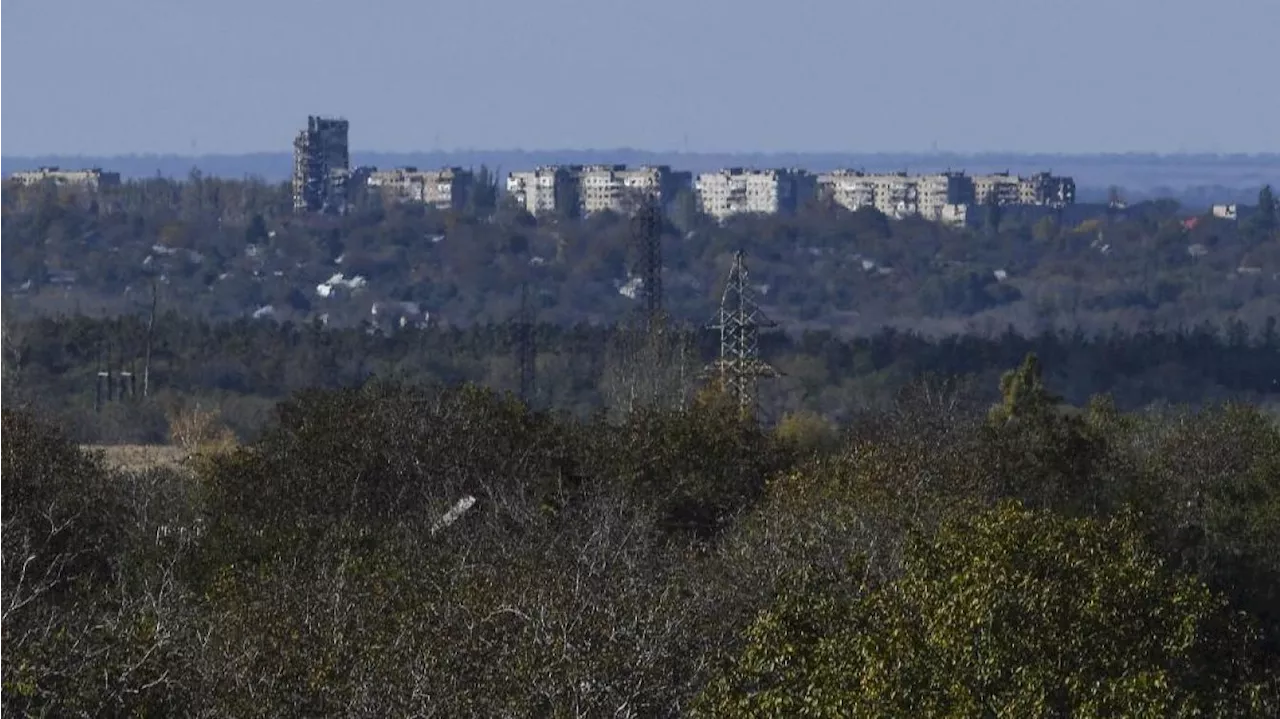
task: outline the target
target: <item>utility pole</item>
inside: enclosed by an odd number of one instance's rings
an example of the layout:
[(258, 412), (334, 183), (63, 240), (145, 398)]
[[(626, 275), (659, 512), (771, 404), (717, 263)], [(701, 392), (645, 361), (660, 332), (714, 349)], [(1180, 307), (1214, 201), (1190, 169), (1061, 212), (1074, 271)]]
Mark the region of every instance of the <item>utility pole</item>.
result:
[(735, 253), (717, 316), (710, 326), (720, 331), (720, 347), (719, 358), (707, 367), (707, 372), (719, 379), (723, 388), (737, 405), (743, 418), (757, 420), (759, 415), (758, 396), (758, 380), (763, 377), (775, 377), (779, 375), (776, 369), (759, 359), (758, 333), (760, 327), (775, 326), (763, 314), (755, 302), (743, 253), (740, 249)]
[(149, 396), (149, 372), (151, 363), (152, 341), (158, 301), (158, 281), (153, 277), (151, 285), (151, 299), (145, 338), (145, 351), (142, 384), (142, 394), (144, 399)]
[(117, 358), (116, 380), (117, 384), (117, 401), (123, 401), (127, 398), (131, 400), (134, 398), (133, 391), (136, 385), (132, 369), (137, 360), (132, 358), (126, 366), (123, 337), (124, 333), (124, 317), (117, 317), (115, 321), (114, 340)]
[(537, 350), (536, 346), (534, 310), (529, 300), (527, 283), (522, 283), (521, 288), (521, 299), (519, 313), (514, 324), (514, 341), (519, 377), (519, 386), (520, 396), (528, 406), (533, 407), (536, 394), (536, 362)]
[(95, 375), (95, 399), (94, 406), (95, 412), (100, 412), (103, 405), (103, 385), (104, 381), (109, 381), (109, 371), (104, 369), (103, 346), (99, 340), (97, 350), (97, 357)]

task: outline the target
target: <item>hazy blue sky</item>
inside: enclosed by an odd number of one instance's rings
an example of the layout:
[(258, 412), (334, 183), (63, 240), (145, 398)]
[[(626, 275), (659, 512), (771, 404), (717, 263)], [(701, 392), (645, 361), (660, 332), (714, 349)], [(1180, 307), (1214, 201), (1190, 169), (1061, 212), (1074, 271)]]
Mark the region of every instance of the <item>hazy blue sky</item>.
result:
[(3, 153), (235, 152), (285, 150), (308, 113), (346, 115), (352, 122), (351, 143), (360, 150), (634, 147), (648, 149), (849, 151), (1005, 150), (1016, 151), (1278, 151), (1280, 141), (1280, 0), (460, 0), (433, 2), (421, 0), (6, 0), (3, 4)]

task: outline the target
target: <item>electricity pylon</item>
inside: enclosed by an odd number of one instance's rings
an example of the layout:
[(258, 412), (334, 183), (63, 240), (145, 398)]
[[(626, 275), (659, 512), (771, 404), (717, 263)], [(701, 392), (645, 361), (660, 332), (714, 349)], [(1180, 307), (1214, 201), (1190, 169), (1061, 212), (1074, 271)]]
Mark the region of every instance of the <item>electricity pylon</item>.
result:
[(639, 255), (638, 269), (642, 282), (641, 292), (643, 299), (643, 310), (646, 323), (651, 331), (661, 324), (663, 319), (662, 251), (661, 243), (663, 224), (662, 204), (654, 193), (647, 193), (640, 203), (632, 219), (632, 233)]
[(742, 251), (737, 251), (725, 287), (717, 316), (710, 327), (720, 331), (720, 351), (718, 359), (706, 368), (708, 373), (718, 378), (723, 389), (738, 406), (743, 417), (755, 420), (758, 416), (758, 384), (760, 377), (778, 377), (777, 369), (759, 359), (758, 331), (760, 327), (775, 326), (761, 311), (755, 301)]

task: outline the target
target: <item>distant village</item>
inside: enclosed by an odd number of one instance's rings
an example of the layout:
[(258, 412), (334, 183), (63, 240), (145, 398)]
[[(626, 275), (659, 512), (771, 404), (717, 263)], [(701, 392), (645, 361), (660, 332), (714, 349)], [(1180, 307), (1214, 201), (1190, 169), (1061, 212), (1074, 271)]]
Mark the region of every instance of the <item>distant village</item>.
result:
[[(580, 217), (606, 211), (629, 213), (648, 197), (669, 208), (681, 195), (692, 196), (699, 211), (720, 221), (743, 214), (789, 214), (818, 198), (852, 211), (871, 207), (891, 218), (917, 217), (953, 226), (973, 225), (983, 221), (982, 207), (991, 205), (1059, 214), (1075, 205), (1076, 186), (1073, 178), (1041, 172), (1025, 177), (1004, 173), (970, 175), (958, 170), (910, 175), (906, 172), (876, 173), (850, 169), (814, 173), (800, 168), (730, 168), (696, 174), (662, 165), (597, 164), (593, 165), (550, 165), (508, 173), (504, 189), (509, 201), (536, 216), (550, 214)], [(350, 167), (349, 121), (312, 115), (295, 139), (291, 184), (295, 213), (344, 213), (354, 186), (377, 192), (387, 201), (419, 203), (441, 209), (464, 209), (477, 183), (475, 172), (458, 166), (437, 169)], [(47, 167), (12, 174), (8, 180), (25, 186), (46, 183), (94, 190), (120, 184), (120, 174), (96, 168), (72, 170)], [(1214, 205), (1212, 215), (1229, 220), (1243, 219), (1252, 208), (1234, 204)]]

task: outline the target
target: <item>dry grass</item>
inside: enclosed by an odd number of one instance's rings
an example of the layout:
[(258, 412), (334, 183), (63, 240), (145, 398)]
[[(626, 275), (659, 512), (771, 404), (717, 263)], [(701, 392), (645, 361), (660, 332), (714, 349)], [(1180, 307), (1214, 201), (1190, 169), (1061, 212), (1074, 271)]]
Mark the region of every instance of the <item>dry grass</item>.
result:
[(84, 449), (92, 451), (103, 451), (108, 467), (132, 471), (139, 471), (153, 468), (184, 469), (186, 458), (191, 454), (180, 447), (171, 445), (84, 445)]

